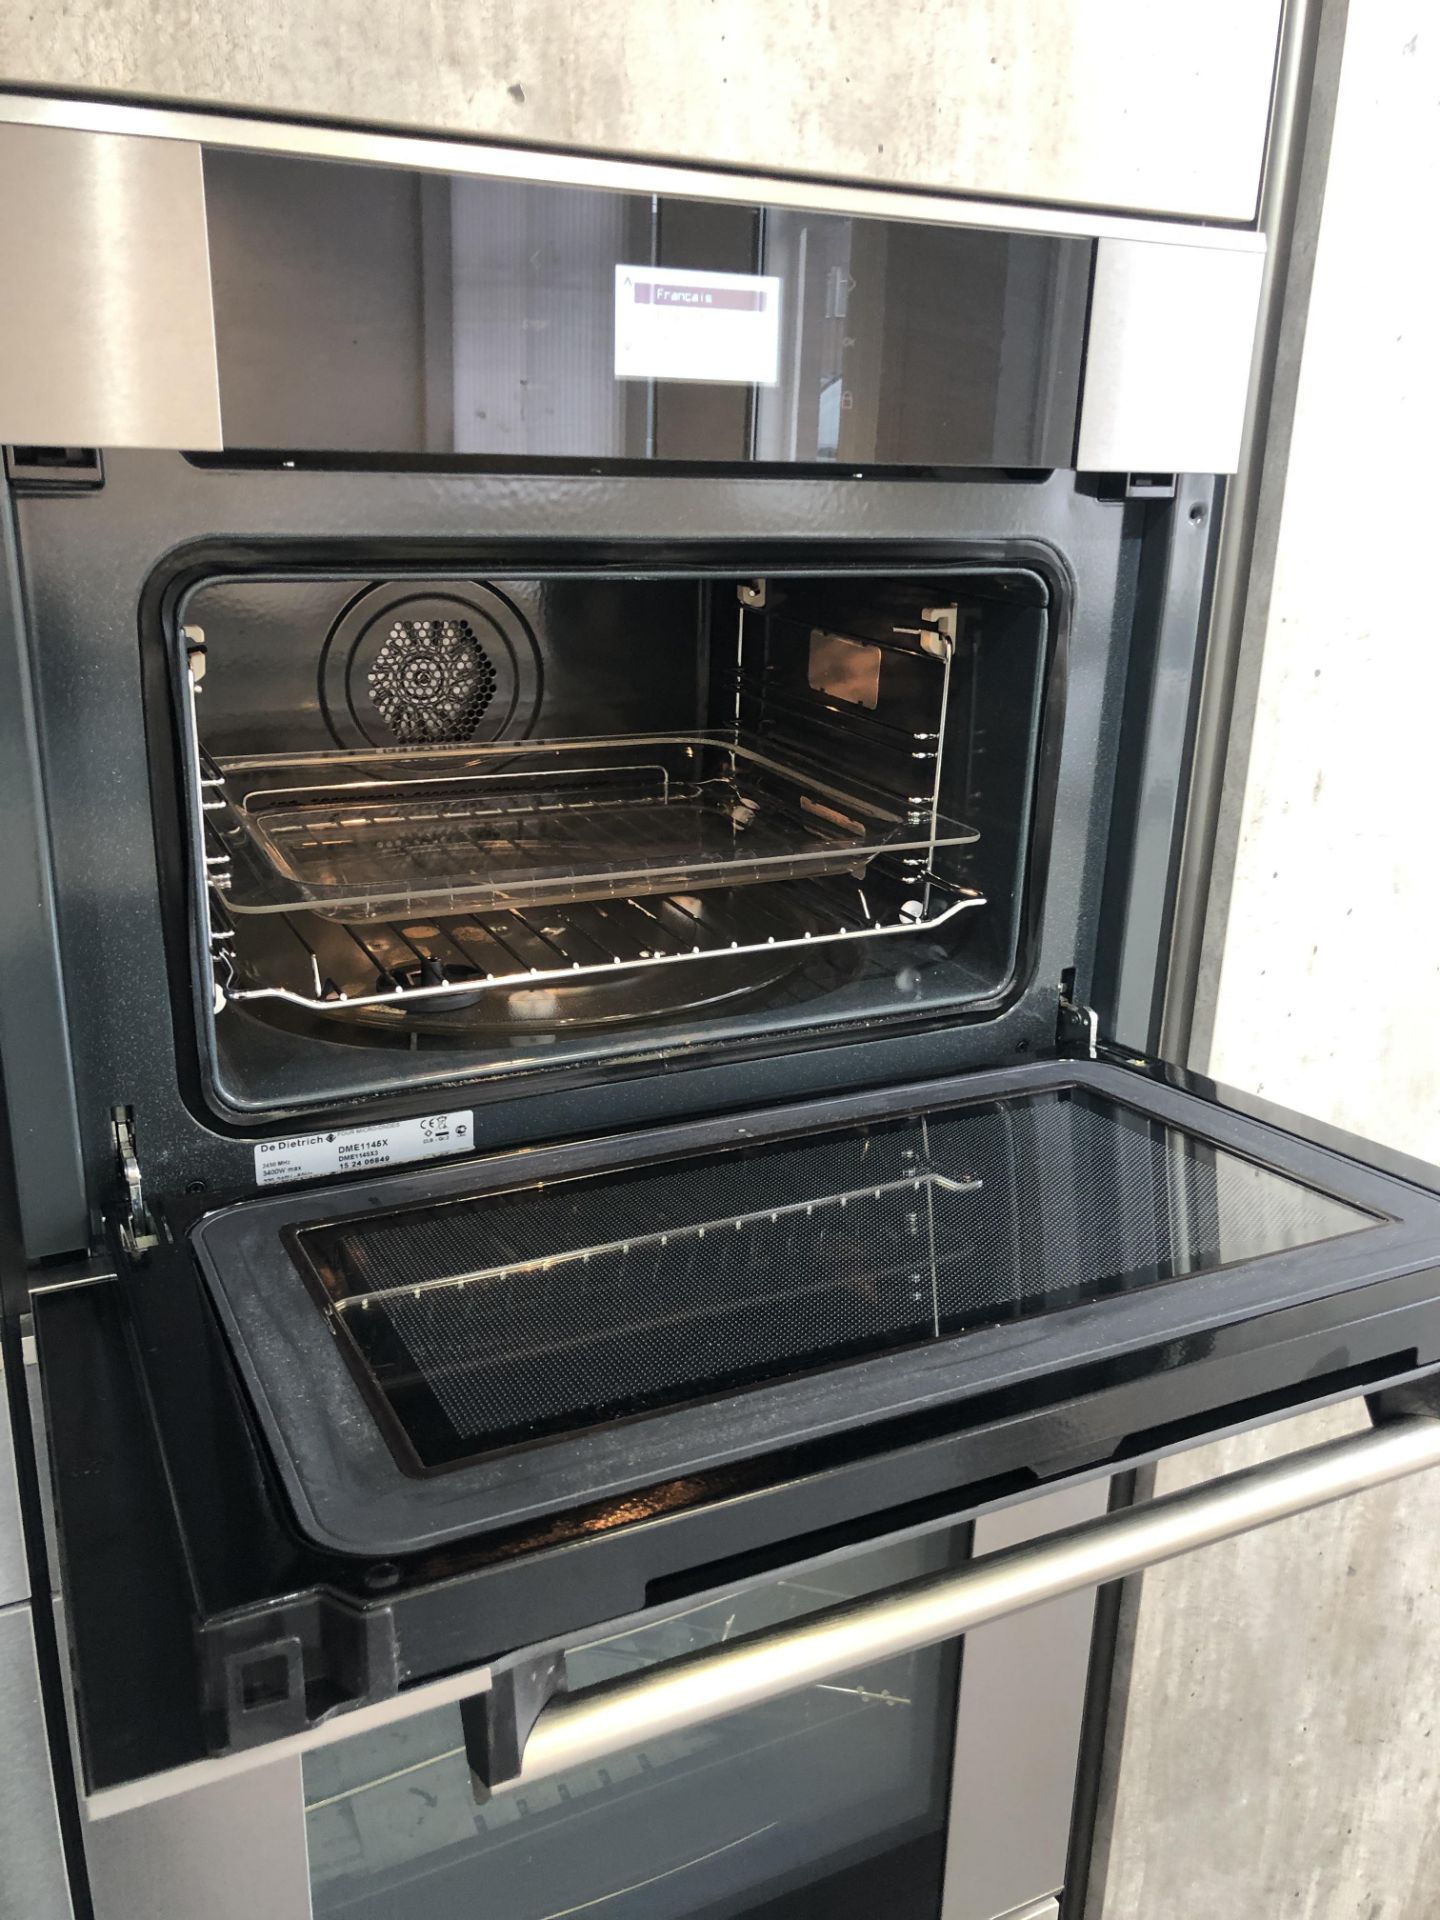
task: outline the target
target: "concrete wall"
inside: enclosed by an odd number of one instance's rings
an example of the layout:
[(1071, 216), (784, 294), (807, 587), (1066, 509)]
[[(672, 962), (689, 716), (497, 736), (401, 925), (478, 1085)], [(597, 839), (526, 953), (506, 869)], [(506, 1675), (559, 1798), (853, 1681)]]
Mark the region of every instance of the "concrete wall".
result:
[[(1352, 0), (1284, 491), (1249, 773), (1245, 784), (1209, 1065), (1217, 1077), (1440, 1163), (1440, 913), (1433, 790), (1440, 739), (1440, 639), (1427, 595), (1435, 516), (1426, 459), (1440, 428), (1432, 255), (1423, 212), (1440, 171), (1440, 21), (1420, 0)], [(1305, 1920), (1431, 1920), (1440, 1910), (1440, 1736), (1432, 1737), (1440, 1675), (1440, 1477), (1431, 1475), (1169, 1566), (1144, 1579), (1103, 1904), (1105, 1919), (1231, 1920), (1237, 1914)], [(1167, 1464), (1161, 1487), (1212, 1474), (1345, 1429), (1354, 1410), (1313, 1416)]]
[(107, 91), (566, 145), (998, 194), (1248, 219), (1255, 212), (1279, 0), (1211, 0), (1203, 7), (1157, 6), (1150, 0), (779, 0), (351, 0), (14, 0), (0, 8), (0, 81), (89, 92)]

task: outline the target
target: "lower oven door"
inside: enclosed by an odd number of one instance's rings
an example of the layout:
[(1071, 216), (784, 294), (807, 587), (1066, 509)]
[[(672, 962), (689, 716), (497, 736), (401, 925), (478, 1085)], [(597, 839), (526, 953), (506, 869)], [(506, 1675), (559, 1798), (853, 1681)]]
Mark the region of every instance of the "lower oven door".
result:
[[(365, 1709), (272, 1750), (254, 1750), (91, 1799), (84, 1844), (95, 1913), (160, 1920), (224, 1920), (455, 1919), (556, 1920), (593, 1911), (644, 1920), (873, 1920), (1059, 1920), (1074, 1832), (1085, 1847), (1077, 1784), (1097, 1581), (1440, 1463), (1440, 1419), (1424, 1397), (1403, 1392), (1377, 1408), (1373, 1431), (1338, 1409), (1345, 1437), (1132, 1507), (1110, 1498), (1103, 1480), (1041, 1496), (965, 1528), (939, 1529), (706, 1597), (581, 1641), (564, 1652), (565, 1696), (542, 1701), (528, 1731), (516, 1726), (512, 1669), (477, 1697), (437, 1701), (433, 1686), (384, 1712)], [(491, 1784), (497, 1741), (518, 1734), (519, 1777)]]
[[(1132, 1061), (1057, 1061), (251, 1200), (200, 1219), (111, 1283), (36, 1294), (46, 1433), (79, 1755), (97, 1813), (268, 1750), (296, 1751), (371, 1722), (465, 1701), (469, 1762), (490, 1793), (606, 1763), (605, 1755), (732, 1714), (776, 1711), (777, 1740), (810, 1739), (839, 1675), (910, 1700), (897, 1748), (868, 1769), (899, 1784), (873, 1835), (925, 1830), (927, 1759), (945, 1739), (928, 1705), (946, 1690), (939, 1646), (982, 1622), (1440, 1456), (1439, 1430), (1422, 1409), (1256, 1505), (1243, 1497), (1179, 1528), (1162, 1512), (1140, 1536), (1111, 1531), (996, 1588), (951, 1565), (956, 1528), (1049, 1490), (1085, 1486), (1158, 1453), (1326, 1400), (1379, 1395), (1440, 1368), (1440, 1197), (1421, 1170)], [(584, 1691), (603, 1663), (714, 1630), (727, 1643), (630, 1695)], [(810, 1591), (833, 1603), (852, 1574), (884, 1592), (855, 1611), (743, 1647), (728, 1644)], [(848, 1791), (845, 1759), (819, 1732), (816, 1817)], [(764, 1738), (737, 1775), (761, 1781)], [(738, 1719), (715, 1752), (746, 1750)], [(822, 1870), (793, 1833), (780, 1848)]]
[[(731, 1714), (640, 1738), (512, 1793), (477, 1792), (467, 1753), (465, 1711), (454, 1706), (306, 1756), (303, 1770), (309, 1874), (315, 1915), (431, 1916), (486, 1912), (526, 1920), (592, 1910), (648, 1916), (742, 1915), (931, 1916), (940, 1912), (960, 1652), (953, 1640), (884, 1658)], [(823, 1609), (956, 1564), (965, 1542), (954, 1529), (878, 1548), (812, 1573), (721, 1593), (629, 1631), (604, 1635), (567, 1653), (566, 1670), (575, 1685), (614, 1683), (714, 1652)]]

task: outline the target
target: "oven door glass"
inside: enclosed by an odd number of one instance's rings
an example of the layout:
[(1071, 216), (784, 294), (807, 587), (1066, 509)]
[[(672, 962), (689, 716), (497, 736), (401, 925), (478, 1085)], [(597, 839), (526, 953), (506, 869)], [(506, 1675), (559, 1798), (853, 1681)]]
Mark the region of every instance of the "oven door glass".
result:
[[(1439, 1216), (1434, 1200), (1239, 1116), (1106, 1065), (1054, 1062), (952, 1082), (719, 1120), (243, 1203), (202, 1220), (192, 1240), (253, 1388), (304, 1529), (340, 1551), (390, 1557), (608, 1501), (795, 1445), (823, 1443), (1081, 1364), (1264, 1318), (1280, 1307), (1352, 1288), (1404, 1262), (1433, 1260)], [(306, 1393), (285, 1385), (300, 1364)]]
[[(477, 1801), (463, 1750), (459, 1708), (449, 1708), (309, 1754), (303, 1767), (314, 1915), (427, 1920), (493, 1915), (499, 1920), (556, 1920), (580, 1914), (627, 1920), (729, 1920), (733, 1916), (918, 1919), (938, 1915), (960, 1651), (952, 1643), (892, 1659), (758, 1707), (644, 1744), (568, 1774)], [(953, 1564), (964, 1534), (953, 1530), (874, 1550), (756, 1588), (725, 1592), (629, 1632), (599, 1639), (567, 1655), (567, 1682), (575, 1688), (610, 1680)]]

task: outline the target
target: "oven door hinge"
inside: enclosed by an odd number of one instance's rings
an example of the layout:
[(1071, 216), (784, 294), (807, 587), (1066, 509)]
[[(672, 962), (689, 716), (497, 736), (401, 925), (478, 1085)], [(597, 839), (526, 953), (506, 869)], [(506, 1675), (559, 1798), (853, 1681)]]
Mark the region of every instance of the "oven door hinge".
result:
[(121, 1209), (119, 1223), (121, 1245), (128, 1256), (142, 1261), (149, 1250), (159, 1243), (145, 1198), (141, 1172), (136, 1154), (133, 1111), (125, 1106), (112, 1109), (112, 1127), (120, 1186)]
[(1076, 1002), (1063, 988), (1058, 1003), (1056, 1038), (1057, 1050), (1062, 1054), (1079, 1055), (1091, 1059), (1096, 1058), (1099, 1044), (1098, 1017), (1094, 1009)]

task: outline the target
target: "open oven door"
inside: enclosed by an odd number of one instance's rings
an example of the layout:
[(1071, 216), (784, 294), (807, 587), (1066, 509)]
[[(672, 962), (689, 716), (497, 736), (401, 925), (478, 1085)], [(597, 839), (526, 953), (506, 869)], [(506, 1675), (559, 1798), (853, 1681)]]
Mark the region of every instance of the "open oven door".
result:
[[(943, 1640), (983, 1620), (1440, 1460), (1440, 1404), (1422, 1378), (1440, 1365), (1440, 1182), (1424, 1169), (1140, 1061), (1071, 1058), (248, 1199), (186, 1220), (178, 1214), (119, 1282), (37, 1292), (34, 1308), (79, 1747), (92, 1804), (103, 1809), (256, 1753), (316, 1744), (440, 1701), (466, 1700), (473, 1763), (491, 1790), (589, 1759), (634, 1735), (724, 1713), (871, 1658)], [(1053, 1541), (942, 1571), (630, 1681), (566, 1693), (565, 1648), (608, 1628), (901, 1540), (1281, 1414), (1369, 1394), (1376, 1430), (1251, 1478), (1101, 1519)]]

